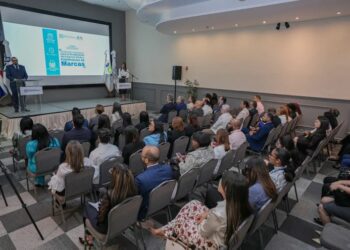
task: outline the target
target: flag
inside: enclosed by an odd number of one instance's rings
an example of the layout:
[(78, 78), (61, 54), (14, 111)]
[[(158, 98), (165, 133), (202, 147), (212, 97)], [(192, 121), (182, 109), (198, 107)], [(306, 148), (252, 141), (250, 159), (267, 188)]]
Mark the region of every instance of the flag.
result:
[(109, 52), (107, 51), (105, 51), (105, 68), (104, 72), (105, 82), (106, 87), (110, 93), (113, 89), (113, 84), (111, 80), (112, 69), (111, 66)]

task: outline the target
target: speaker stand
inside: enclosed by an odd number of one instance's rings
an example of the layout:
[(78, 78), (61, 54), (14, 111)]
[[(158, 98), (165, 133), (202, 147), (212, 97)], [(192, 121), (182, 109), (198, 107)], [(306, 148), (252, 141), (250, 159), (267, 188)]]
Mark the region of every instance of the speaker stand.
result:
[(175, 83), (174, 88), (174, 95), (173, 100), (175, 104), (177, 97), (177, 95), (176, 97), (177, 93), (177, 80), (174, 80)]

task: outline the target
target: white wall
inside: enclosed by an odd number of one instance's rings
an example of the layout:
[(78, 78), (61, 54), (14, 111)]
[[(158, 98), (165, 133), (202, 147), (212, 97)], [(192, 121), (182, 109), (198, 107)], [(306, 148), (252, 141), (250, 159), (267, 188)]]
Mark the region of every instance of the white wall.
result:
[(319, 97), (341, 99), (350, 99), (350, 17), (342, 17), (304, 22), (292, 23), (289, 30), (276, 31), (274, 25), (261, 26), (255, 27), (181, 35), (167, 35), (157, 32), (155, 28), (138, 21), (134, 11), (127, 11), (126, 16), (126, 34), (127, 62), (129, 70), (139, 77), (139, 82), (162, 84), (173, 84), (171, 77), (172, 65), (189, 66), (189, 71), (183, 71), (183, 79), (197, 79), (202, 87), (290, 95)]

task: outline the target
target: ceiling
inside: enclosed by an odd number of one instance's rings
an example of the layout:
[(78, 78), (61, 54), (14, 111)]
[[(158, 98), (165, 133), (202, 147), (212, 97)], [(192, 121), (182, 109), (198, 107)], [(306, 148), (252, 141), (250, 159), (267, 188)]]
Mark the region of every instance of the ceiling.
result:
[(296, 22), (333, 17), (340, 16), (350, 15), (350, 0), (81, 0), (90, 3), (121, 10), (136, 10), (138, 19), (155, 27), (159, 32), (170, 34), (178, 34), (236, 28), (260, 25), (275, 24), (279, 22)]

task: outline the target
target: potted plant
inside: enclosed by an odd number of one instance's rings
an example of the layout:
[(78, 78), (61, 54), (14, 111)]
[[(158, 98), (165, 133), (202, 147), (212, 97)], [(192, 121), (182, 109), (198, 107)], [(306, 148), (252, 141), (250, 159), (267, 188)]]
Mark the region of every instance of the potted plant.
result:
[(195, 96), (193, 97), (197, 98), (197, 93), (199, 84), (197, 80), (194, 80), (193, 82), (189, 80), (186, 80), (184, 83), (187, 88), (187, 99), (190, 96)]

